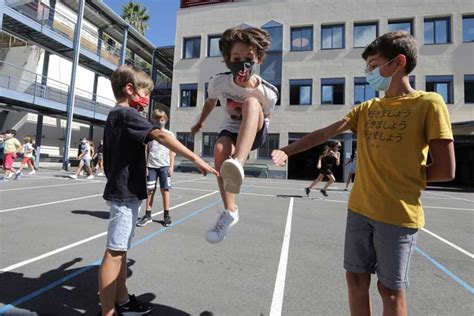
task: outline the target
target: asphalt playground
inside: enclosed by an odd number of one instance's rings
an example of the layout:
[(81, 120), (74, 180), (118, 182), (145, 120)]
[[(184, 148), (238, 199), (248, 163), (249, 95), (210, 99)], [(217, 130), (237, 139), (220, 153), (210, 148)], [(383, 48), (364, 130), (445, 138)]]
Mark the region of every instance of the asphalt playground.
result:
[[(205, 233), (214, 222), (222, 206), (214, 177), (187, 173), (174, 173), (171, 195), (173, 224), (169, 227), (162, 227), (161, 200), (158, 195), (155, 201), (154, 222), (136, 230), (133, 246), (128, 255), (128, 285), (131, 293), (156, 305), (152, 315), (206, 315), (206, 311), (218, 315), (348, 315), (345, 279), (342, 263), (347, 200), (349, 193), (342, 190), (343, 184), (338, 182), (328, 191), (329, 197), (322, 199), (318, 191), (313, 191), (310, 198), (304, 196), (305, 181), (247, 178), (238, 200), (241, 221), (230, 230), (225, 242), (213, 245), (206, 242)], [(0, 182), (0, 315), (97, 315), (99, 311), (97, 272), (105, 247), (108, 209), (102, 197), (105, 178), (70, 180), (66, 173), (56, 169), (42, 169), (35, 175), (26, 175), (19, 181)], [(420, 232), (411, 265), (408, 299), (410, 315), (474, 315), (474, 193), (452, 188), (433, 188), (422, 193), (427, 225)], [(371, 285), (374, 315), (381, 315), (381, 303), (376, 292), (376, 276)]]

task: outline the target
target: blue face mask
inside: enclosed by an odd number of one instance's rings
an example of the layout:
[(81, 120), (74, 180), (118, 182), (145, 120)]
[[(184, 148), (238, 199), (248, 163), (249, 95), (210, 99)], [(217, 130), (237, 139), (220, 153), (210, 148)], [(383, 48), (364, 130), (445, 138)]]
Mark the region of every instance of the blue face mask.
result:
[(388, 77), (383, 77), (380, 73), (380, 68), (383, 67), (395, 59), (390, 60), (390, 61), (383, 65), (378, 67), (372, 71), (365, 71), (366, 75), (366, 80), (375, 91), (384, 91), (388, 90), (389, 87), (393, 76), (396, 72), (390, 76)]
[(384, 91), (388, 90), (389, 87), (392, 79), (392, 76), (388, 77), (383, 77), (380, 73), (379, 67), (369, 74), (366, 75), (366, 79), (367, 81), (374, 90), (379, 91)]

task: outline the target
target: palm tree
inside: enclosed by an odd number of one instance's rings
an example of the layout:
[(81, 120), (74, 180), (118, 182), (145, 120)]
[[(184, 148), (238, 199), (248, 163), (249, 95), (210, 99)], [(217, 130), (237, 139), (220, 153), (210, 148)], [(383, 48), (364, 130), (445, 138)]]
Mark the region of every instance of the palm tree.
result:
[(145, 7), (142, 8), (140, 3), (135, 3), (130, 0), (127, 4), (123, 5), (122, 10), (123, 10), (122, 14), (122, 18), (135, 28), (141, 33), (144, 34), (145, 30), (149, 28), (148, 22), (150, 18), (147, 11), (147, 8)]

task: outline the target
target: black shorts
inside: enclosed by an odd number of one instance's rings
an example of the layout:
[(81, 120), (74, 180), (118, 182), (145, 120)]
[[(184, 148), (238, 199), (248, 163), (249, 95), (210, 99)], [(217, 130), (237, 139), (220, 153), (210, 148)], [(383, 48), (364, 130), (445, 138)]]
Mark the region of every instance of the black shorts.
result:
[(321, 168), (320, 171), (320, 173), (324, 175), (325, 176), (333, 175), (333, 173), (331, 169), (329, 168)]
[(158, 180), (161, 187), (159, 188), (169, 191), (171, 187), (171, 179), (168, 175), (169, 166), (164, 166), (166, 167), (156, 168), (147, 168), (148, 170), (147, 181), (147, 187), (148, 191), (152, 191), (156, 190)]
[[(268, 133), (266, 124), (264, 122), (263, 126), (260, 131), (256, 134), (254, 142), (252, 146), (251, 150), (255, 150), (261, 146), (266, 142)], [(234, 143), (235, 144), (236, 144), (238, 135), (238, 133), (234, 133), (227, 130), (223, 130), (218, 134), (218, 139), (222, 137), (226, 136), (232, 139)]]

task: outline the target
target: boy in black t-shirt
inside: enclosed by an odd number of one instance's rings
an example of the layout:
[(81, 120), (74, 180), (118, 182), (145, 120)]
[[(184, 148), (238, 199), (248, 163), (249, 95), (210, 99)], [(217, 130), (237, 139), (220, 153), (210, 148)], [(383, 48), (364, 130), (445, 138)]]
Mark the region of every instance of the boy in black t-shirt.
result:
[(218, 175), (217, 171), (208, 165), (200, 158), (167, 133), (161, 131), (159, 126), (153, 125), (138, 113), (148, 105), (150, 93), (153, 87), (153, 83), (149, 76), (144, 72), (128, 65), (122, 65), (114, 71), (111, 78), (112, 88), (117, 101), (117, 106), (110, 111), (105, 124), (103, 149), (104, 153), (104, 167), (107, 180), (103, 196), (110, 207), (110, 217), (107, 236), (107, 247), (99, 271), (99, 289), (103, 315), (114, 315), (115, 310), (119, 314), (130, 312), (145, 314), (151, 311), (151, 305), (139, 302), (133, 295), (129, 295), (126, 284), (127, 273), (127, 251), (130, 247), (135, 225), (142, 201), (147, 198), (146, 177), (145, 144), (151, 140), (155, 140), (174, 151), (193, 161), (203, 175), (210, 173)]

